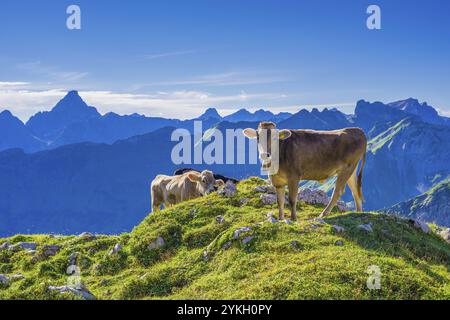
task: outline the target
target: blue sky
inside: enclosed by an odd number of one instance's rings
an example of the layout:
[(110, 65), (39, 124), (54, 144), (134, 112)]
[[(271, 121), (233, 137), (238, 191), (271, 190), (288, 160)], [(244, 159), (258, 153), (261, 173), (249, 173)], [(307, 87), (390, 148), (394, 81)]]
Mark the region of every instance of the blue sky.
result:
[[(126, 114), (135, 112), (151, 115), (187, 118), (197, 116), (207, 107), (214, 106), (225, 114), (242, 107), (252, 109), (263, 108), (275, 111), (295, 111), (302, 107), (333, 106), (351, 114), (358, 99), (386, 102), (411, 97), (430, 103), (444, 114), (450, 115), (450, 2), (445, 0), (411, 1), (338, 1), (192, 0), (188, 1), (50, 0), (3, 0), (0, 5), (0, 109), (7, 108), (24, 120), (37, 111), (50, 109), (69, 89), (79, 90), (86, 101), (104, 113), (110, 111)], [(66, 29), (66, 9), (72, 3), (81, 7), (82, 30)], [(366, 29), (366, 9), (372, 3), (381, 7), (382, 30)]]

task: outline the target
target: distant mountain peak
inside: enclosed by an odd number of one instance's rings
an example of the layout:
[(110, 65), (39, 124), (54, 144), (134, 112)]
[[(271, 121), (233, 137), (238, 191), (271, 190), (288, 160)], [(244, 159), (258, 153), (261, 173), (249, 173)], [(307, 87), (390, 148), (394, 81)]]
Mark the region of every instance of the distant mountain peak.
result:
[(68, 109), (79, 109), (88, 107), (88, 106), (80, 96), (78, 92), (79, 91), (72, 90), (67, 93), (56, 105), (53, 109), (53, 110)]
[(198, 119), (204, 120), (209, 119), (222, 119), (221, 115), (218, 112), (215, 108), (211, 107), (207, 109)]
[(12, 118), (14, 117), (10, 111), (8, 110), (2, 110), (4, 111), (0, 112), (0, 117), (3, 118)]

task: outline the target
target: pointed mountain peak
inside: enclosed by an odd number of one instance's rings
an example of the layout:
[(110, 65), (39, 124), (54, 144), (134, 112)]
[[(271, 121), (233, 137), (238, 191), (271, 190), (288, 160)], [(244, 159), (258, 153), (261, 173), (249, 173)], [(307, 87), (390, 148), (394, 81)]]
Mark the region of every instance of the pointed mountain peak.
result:
[(212, 108), (208, 108), (198, 119), (203, 119), (201, 120), (210, 119), (222, 119), (222, 118), (216, 109), (211, 107)]
[(67, 93), (66, 96), (57, 103), (53, 110), (68, 109), (79, 109), (88, 107), (88, 106), (79, 95), (78, 91), (72, 90)]

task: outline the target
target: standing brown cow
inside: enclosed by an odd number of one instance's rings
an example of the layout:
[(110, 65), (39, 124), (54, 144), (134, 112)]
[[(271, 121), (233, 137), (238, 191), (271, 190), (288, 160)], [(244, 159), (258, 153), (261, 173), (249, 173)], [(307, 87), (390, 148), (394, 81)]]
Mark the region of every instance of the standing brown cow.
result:
[[(344, 192), (347, 183), (353, 196), (357, 210), (362, 212), (362, 174), (365, 160), (367, 140), (363, 131), (358, 128), (347, 128), (339, 130), (327, 131), (303, 130), (277, 130), (275, 124), (271, 122), (261, 122), (256, 130), (249, 128), (244, 130), (244, 136), (258, 139), (258, 148), (263, 167), (267, 169), (272, 165), (272, 142), (275, 138), (278, 153), (279, 157), (278, 171), (269, 175), (270, 180), (276, 189), (279, 212), (279, 219), (284, 219), (285, 185), (289, 187), (289, 202), (291, 209), (291, 219), (296, 221), (296, 208), (299, 180), (315, 180), (323, 183), (327, 178), (337, 175), (336, 183), (331, 200), (319, 217), (328, 215)], [(357, 169), (360, 159), (362, 163), (358, 174)]]
[(215, 186), (220, 186), (225, 183), (219, 179), (216, 180), (213, 173), (208, 170), (201, 171), (203, 172), (190, 171), (180, 175), (173, 176), (159, 175), (152, 181), (151, 188), (152, 210), (154, 212), (160, 210), (161, 204), (166, 207), (188, 200), (197, 198), (215, 191)]

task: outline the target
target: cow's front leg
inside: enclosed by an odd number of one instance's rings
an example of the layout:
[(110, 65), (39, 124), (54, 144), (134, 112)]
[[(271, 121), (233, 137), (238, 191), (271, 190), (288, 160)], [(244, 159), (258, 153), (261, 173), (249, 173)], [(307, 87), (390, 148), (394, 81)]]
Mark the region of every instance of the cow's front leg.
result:
[(289, 191), (289, 203), (291, 210), (291, 220), (294, 221), (297, 219), (296, 210), (297, 201), (298, 191), (298, 180), (296, 179), (294, 180), (289, 181), (288, 185)]
[(279, 212), (279, 220), (283, 220), (284, 218), (284, 212), (285, 194), (285, 187), (283, 186), (281, 187), (276, 187), (277, 200)]

